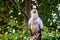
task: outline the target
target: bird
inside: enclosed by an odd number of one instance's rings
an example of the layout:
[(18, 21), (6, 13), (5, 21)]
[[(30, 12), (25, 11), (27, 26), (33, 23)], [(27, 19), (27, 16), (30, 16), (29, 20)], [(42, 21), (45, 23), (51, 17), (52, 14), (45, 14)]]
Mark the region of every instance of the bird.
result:
[[(43, 22), (41, 18), (39, 17), (37, 9), (32, 9), (30, 13), (31, 15), (30, 19), (28, 21), (28, 25), (30, 29), (31, 35), (32, 36), (34, 36), (40, 37), (40, 40), (41, 40), (41, 31), (43, 28)], [(39, 36), (37, 36), (37, 35), (38, 35)], [(35, 38), (36, 38), (37, 37), (35, 37)]]

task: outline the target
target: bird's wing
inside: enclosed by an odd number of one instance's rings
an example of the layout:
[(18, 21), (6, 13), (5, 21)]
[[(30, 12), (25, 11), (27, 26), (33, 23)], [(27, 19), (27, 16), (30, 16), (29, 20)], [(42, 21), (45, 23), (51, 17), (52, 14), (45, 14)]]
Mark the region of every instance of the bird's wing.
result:
[(31, 25), (31, 17), (28, 21), (28, 26), (30, 29)]
[(43, 29), (43, 21), (39, 18), (37, 18), (38, 26), (39, 24), (40, 29)]

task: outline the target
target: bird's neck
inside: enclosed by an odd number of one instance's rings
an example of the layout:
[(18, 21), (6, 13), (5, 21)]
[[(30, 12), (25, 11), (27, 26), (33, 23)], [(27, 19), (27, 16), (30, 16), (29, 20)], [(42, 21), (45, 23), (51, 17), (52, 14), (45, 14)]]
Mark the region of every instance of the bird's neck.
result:
[(30, 18), (33, 20), (35, 20), (40, 16), (36, 15), (35, 17), (35, 15)]

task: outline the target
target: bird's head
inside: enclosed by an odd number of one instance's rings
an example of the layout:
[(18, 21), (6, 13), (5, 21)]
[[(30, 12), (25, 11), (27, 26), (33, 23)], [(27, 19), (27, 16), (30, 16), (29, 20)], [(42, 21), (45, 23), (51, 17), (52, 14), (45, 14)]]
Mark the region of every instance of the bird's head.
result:
[(36, 16), (38, 16), (38, 12), (37, 9), (32, 9), (31, 12), (31, 17)]
[(34, 9), (30, 12), (36, 14), (36, 9)]

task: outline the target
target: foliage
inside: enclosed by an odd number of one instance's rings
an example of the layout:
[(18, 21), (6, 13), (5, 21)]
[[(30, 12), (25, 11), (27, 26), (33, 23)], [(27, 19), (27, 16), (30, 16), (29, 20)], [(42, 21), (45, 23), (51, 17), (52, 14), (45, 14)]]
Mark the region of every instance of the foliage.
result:
[(24, 24), (20, 26), (17, 24), (16, 24), (14, 19), (9, 19), (8, 22), (7, 27), (6, 25), (2, 26), (0, 26), (0, 40), (29, 40), (30, 36), (29, 38), (30, 34), (29, 29), (26, 25), (27, 24)]
[[(29, 40), (30, 36), (30, 34), (29, 27), (28, 29), (26, 22), (27, 24), (26, 19), (27, 21), (27, 17), (26, 8), (28, 7), (25, 7), (25, 0), (24, 1), (20, 0), (0, 0), (0, 40)], [(60, 0), (38, 0), (37, 2), (35, 1), (31, 1), (31, 6), (32, 4), (38, 7), (36, 8), (38, 11), (39, 15), (43, 21), (44, 25), (44, 27), (42, 33), (42, 40), (56, 40), (54, 39), (60, 40), (60, 33), (58, 30), (56, 33), (57, 26), (59, 26), (60, 24), (60, 22), (57, 21), (60, 21), (60, 19), (58, 17), (59, 13), (58, 15), (58, 4), (60, 4)], [(51, 27), (55, 28), (54, 29), (53, 31), (52, 29), (52, 31), (48, 29)], [(55, 16), (52, 15), (53, 13), (54, 15)], [(54, 22), (54, 20), (55, 20), (55, 21)], [(50, 33), (50, 31), (51, 31), (51, 32)]]
[[(60, 0), (40, 0), (39, 2), (37, 1), (36, 3), (35, 1), (31, 1), (32, 2), (31, 4), (35, 5), (35, 6), (37, 6), (37, 9), (38, 9), (39, 15), (43, 21), (45, 26), (47, 26), (50, 27), (53, 26), (54, 27), (56, 26), (57, 27), (59, 23), (58, 23), (59, 18), (58, 18), (58, 5), (60, 3)], [(22, 21), (26, 20), (27, 19), (27, 15), (25, 10), (26, 10), (26, 7), (25, 7), (25, 1), (22, 1), (22, 0), (0, 0), (0, 15), (1, 16), (0, 19), (4, 20), (4, 19), (10, 18), (12, 16), (12, 18), (14, 19), (14, 18), (17, 18), (15, 20), (17, 20), (19, 23), (22, 24)], [(55, 18), (52, 16), (52, 12), (57, 15), (55, 15), (56, 17)], [(55, 19), (56, 21), (54, 22)], [(38, 3), (40, 4), (38, 5)], [(2, 19), (2, 17), (4, 18)], [(52, 23), (52, 25), (50, 25)], [(48, 20), (50, 20), (48, 21)], [(39, 2), (40, 2), (40, 3)], [(1, 5), (2, 4), (2, 5)]]
[[(45, 25), (42, 32), (42, 40), (59, 40), (60, 36), (60, 32), (57, 31), (57, 32), (53, 30), (52, 31), (48, 29), (50, 28), (47, 28)], [(50, 33), (50, 31), (51, 31), (51, 32)]]
[[(7, 21), (9, 21), (7, 25), (6, 27), (6, 25), (2, 26), (0, 26), (0, 40), (29, 40), (30, 38), (30, 33), (29, 29), (26, 24), (21, 25), (21, 26), (16, 24), (14, 21), (16, 21), (14, 19), (10, 19)], [(60, 37), (60, 32), (56, 31), (58, 32), (55, 31), (52, 31), (50, 32), (49, 28), (45, 26), (44, 27), (42, 33), (42, 40), (52, 40), (59, 39)], [(9, 24), (10, 23), (12, 24)]]

